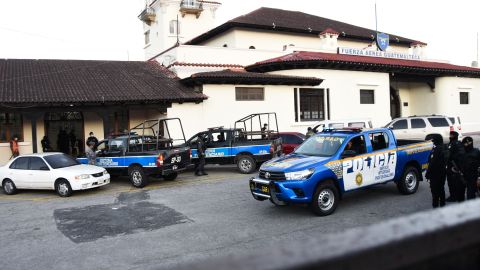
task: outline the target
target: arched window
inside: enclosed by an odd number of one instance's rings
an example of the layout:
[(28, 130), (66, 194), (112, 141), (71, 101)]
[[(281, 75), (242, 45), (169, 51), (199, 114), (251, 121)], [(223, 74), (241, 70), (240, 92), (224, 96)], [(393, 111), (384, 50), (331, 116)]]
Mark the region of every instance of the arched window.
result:
[(253, 46), (250, 46), (249, 49), (257, 49)]
[(171, 20), (170, 23), (169, 27), (170, 31), (169, 32), (174, 35), (175, 34), (180, 34), (180, 22), (176, 20)]

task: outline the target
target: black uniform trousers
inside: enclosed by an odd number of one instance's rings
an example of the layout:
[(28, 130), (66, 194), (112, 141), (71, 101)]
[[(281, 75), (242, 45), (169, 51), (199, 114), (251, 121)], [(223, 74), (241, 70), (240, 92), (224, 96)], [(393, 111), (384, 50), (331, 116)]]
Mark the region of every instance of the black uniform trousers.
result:
[(206, 162), (205, 161), (205, 156), (203, 155), (199, 155), (199, 157), (197, 165), (195, 169), (195, 174), (204, 173), (205, 171), (204, 167)]
[(445, 188), (444, 190), (445, 182), (445, 177), (443, 176), (432, 176), (430, 180), (430, 185), (432, 196), (432, 205), (434, 208), (441, 207), (445, 206)]
[(456, 185), (455, 182), (455, 178), (454, 174), (451, 170), (451, 168), (449, 165), (447, 168), (447, 172), (446, 177), (447, 175), (447, 182), (450, 196), (455, 202), (456, 200), (456, 193), (455, 189)]
[(467, 200), (475, 199), (476, 198), (477, 186), (477, 177), (475, 176), (465, 176), (466, 186), (467, 196)]

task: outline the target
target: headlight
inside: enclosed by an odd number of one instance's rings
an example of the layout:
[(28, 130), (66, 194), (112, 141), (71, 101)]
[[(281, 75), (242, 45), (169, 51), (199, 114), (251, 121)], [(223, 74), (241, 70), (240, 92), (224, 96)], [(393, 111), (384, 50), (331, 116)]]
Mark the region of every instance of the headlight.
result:
[(75, 180), (81, 180), (90, 178), (90, 175), (88, 174), (81, 174), (83, 175), (75, 176)]
[(104, 170), (103, 173), (103, 175), (107, 175), (108, 174), (107, 170)]
[(287, 173), (285, 173), (286, 180), (306, 180), (314, 173), (315, 169), (311, 168), (306, 170), (293, 172)]

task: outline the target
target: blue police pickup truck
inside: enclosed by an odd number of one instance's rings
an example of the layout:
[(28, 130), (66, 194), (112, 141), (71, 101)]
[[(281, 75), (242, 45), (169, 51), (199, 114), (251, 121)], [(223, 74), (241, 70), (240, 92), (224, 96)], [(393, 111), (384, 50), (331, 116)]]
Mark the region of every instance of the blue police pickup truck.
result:
[[(170, 119), (148, 120), (133, 128), (127, 134), (121, 134), (99, 142), (96, 146), (96, 150), (97, 156), (95, 165), (106, 168), (111, 175), (122, 175), (126, 174), (129, 176), (131, 183), (134, 187), (141, 188), (147, 185), (149, 176), (159, 176), (166, 180), (175, 180), (179, 172), (187, 169), (191, 163), (191, 153), (190, 148), (184, 146), (186, 140), (183, 132), (183, 128), (180, 119), (176, 118), (168, 118)], [(84, 164), (89, 163), (85, 157), (77, 159)]]
[(275, 113), (259, 113), (249, 115), (235, 122), (234, 128), (227, 128), (219, 127), (211, 128), (206, 131), (200, 132), (195, 135), (187, 141), (186, 145), (192, 149), (192, 163), (198, 162), (198, 155), (196, 147), (198, 140), (203, 140), (206, 146), (205, 157), (206, 164), (218, 164), (222, 165), (229, 164), (236, 164), (239, 171), (245, 174), (251, 173), (257, 169), (260, 164), (276, 156), (280, 156), (282, 151), (281, 144), (281, 140), (278, 135), (278, 127)]
[(397, 140), (391, 130), (383, 128), (364, 131), (360, 129), (326, 130), (313, 136), (297, 148), (292, 154), (270, 160), (261, 166), (258, 176), (250, 179), (249, 183), (251, 192), (255, 199), (261, 201), (268, 199), (276, 205), (297, 204), (308, 204), (313, 212), (320, 216), (332, 214), (338, 205), (343, 193), (363, 188), (369, 186), (394, 181), (402, 194), (412, 194), (417, 191), (419, 183), (423, 178), (422, 172), (428, 167), (428, 158), (433, 146), (431, 142), (406, 140)]

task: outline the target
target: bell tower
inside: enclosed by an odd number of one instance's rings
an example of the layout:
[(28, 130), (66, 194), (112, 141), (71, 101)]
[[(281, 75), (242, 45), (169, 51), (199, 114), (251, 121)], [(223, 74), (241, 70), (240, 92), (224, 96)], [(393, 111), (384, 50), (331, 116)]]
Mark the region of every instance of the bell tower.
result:
[(153, 57), (159, 53), (177, 44), (181, 44), (194, 38), (195, 37), (208, 31), (215, 26), (215, 15), (217, 10), (222, 4), (217, 1), (189, 0), (146, 0), (145, 7), (138, 17), (143, 23), (145, 43), (144, 45), (145, 57), (147, 60)]

